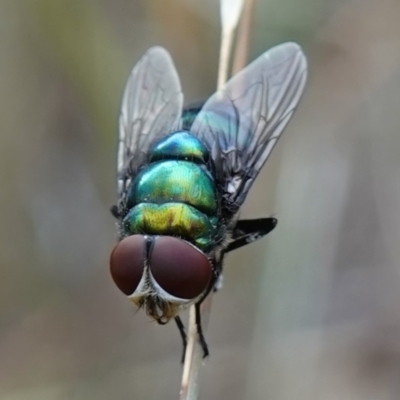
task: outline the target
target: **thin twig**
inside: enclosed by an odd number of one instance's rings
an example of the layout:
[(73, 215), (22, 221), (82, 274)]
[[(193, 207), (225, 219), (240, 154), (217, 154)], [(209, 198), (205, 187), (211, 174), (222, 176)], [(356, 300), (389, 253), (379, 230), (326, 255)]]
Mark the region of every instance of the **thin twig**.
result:
[(222, 28), (219, 63), (218, 78), (217, 89), (219, 90), (227, 80), (233, 39), (234, 33), (238, 23), (243, 7), (243, 0), (220, 0), (221, 8), (221, 22)]
[[(193, 400), (197, 399), (198, 391), (199, 374), (203, 361), (203, 352), (201, 348), (198, 344), (197, 336), (197, 327), (195, 317), (195, 308), (193, 305), (190, 310), (189, 324), (187, 349), (186, 349), (181, 388), (180, 396), (180, 400)], [(203, 333), (207, 331), (208, 324), (212, 301), (212, 293), (203, 301), (201, 308)]]
[[(198, 338), (195, 314), (195, 308), (193, 305), (190, 310), (187, 349), (186, 349), (180, 396), (180, 400), (196, 400), (198, 396), (198, 389), (199, 375), (203, 360), (203, 352), (201, 348), (198, 344)], [(234, 33), (243, 7), (243, 0), (220, 0), (221, 8), (221, 20), (222, 28), (217, 89), (221, 89), (228, 77), (229, 71), (229, 64)], [(203, 301), (201, 307), (201, 317), (203, 333), (206, 333), (212, 302), (212, 293)]]
[(256, 2), (253, 0), (246, 0), (243, 9), (243, 13), (240, 21), (234, 55), (232, 70), (232, 75), (234, 75), (238, 72), (242, 70), (248, 63), (249, 44), (249, 39), (251, 35), (251, 29), (252, 25), (254, 4)]

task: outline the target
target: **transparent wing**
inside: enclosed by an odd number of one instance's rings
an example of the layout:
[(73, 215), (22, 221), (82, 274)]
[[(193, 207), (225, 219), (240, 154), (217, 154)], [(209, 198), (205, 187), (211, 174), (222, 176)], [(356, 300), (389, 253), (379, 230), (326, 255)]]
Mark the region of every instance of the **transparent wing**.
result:
[(307, 66), (306, 59), (300, 47), (294, 43), (285, 43), (269, 50), (231, 79), (223, 88), (208, 99), (193, 123), (191, 131), (208, 146), (215, 164), (216, 174), (220, 186), (224, 192), (225, 207), (234, 214), (244, 201), (248, 192), (256, 177), (293, 114), (303, 92), (307, 75)]
[(178, 76), (169, 53), (161, 47), (152, 47), (140, 60), (133, 69), (130, 75), (123, 95), (119, 126), (119, 136), (117, 168), (118, 172), (118, 195), (122, 196), (137, 170), (146, 160), (147, 153), (152, 144), (161, 137), (179, 129), (183, 102), (183, 97)]

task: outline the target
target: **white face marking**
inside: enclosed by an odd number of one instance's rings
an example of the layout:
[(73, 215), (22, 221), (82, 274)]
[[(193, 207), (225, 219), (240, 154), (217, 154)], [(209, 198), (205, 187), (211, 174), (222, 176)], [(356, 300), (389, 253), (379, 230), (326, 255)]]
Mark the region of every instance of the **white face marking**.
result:
[(184, 299), (173, 296), (168, 293), (158, 284), (150, 272), (149, 274), (150, 280), (154, 290), (157, 296), (168, 302), (179, 305), (188, 305), (192, 303), (194, 299)]
[(149, 292), (148, 288), (148, 284), (147, 281), (148, 281), (146, 272), (144, 272), (138, 285), (134, 292), (130, 295), (128, 295), (128, 298), (134, 302), (145, 296)]
[(141, 279), (135, 291), (130, 295), (128, 295), (128, 298), (135, 303), (142, 298), (145, 298), (149, 296), (156, 296), (165, 301), (177, 306), (186, 307), (194, 303), (201, 298), (202, 293), (194, 299), (185, 299), (176, 297), (170, 294), (163, 289), (156, 281), (149, 270), (148, 266), (146, 265)]

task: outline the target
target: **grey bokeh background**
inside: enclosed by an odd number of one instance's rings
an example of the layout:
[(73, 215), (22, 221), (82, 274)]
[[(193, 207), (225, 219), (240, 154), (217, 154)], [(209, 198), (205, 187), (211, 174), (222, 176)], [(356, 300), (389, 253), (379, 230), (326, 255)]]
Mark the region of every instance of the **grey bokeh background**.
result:
[[(258, 0), (251, 43), (251, 59), (272, 45), (291, 39), (301, 43), (309, 59), (309, 82), (301, 106), (268, 162), (243, 210), (243, 216), (253, 217), (276, 214), (280, 224), (269, 237), (227, 257), (224, 289), (215, 297), (207, 336), (211, 352), (201, 379), (201, 399), (270, 399), (275, 400), (398, 399), (400, 376), (400, 231), (400, 125), (400, 3), (396, 0), (269, 0)], [(208, 97), (215, 88), (219, 46), (218, 5), (216, 0), (1, 0), (0, 5), (0, 169), (1, 178), (0, 203), (0, 398), (9, 400), (130, 399), (178, 399), (181, 368), (179, 364), (180, 340), (174, 324), (159, 327), (133, 308), (114, 286), (108, 274), (108, 255), (115, 242), (114, 222), (107, 209), (115, 200), (114, 169), (118, 110), (123, 87), (131, 68), (150, 45), (161, 44), (172, 53), (188, 101)]]

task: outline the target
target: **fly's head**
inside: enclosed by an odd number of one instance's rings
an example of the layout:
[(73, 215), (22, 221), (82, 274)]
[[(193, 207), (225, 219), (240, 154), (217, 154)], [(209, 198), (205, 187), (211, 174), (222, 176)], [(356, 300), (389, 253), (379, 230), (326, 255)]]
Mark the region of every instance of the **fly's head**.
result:
[(160, 323), (166, 323), (170, 319), (174, 317), (184, 308), (198, 300), (207, 289), (210, 283), (213, 271), (211, 263), (206, 254), (188, 242), (178, 238), (169, 236), (155, 236), (133, 235), (122, 239), (114, 249), (110, 258), (110, 269), (113, 280), (119, 289), (136, 305), (143, 308), (148, 315)]

